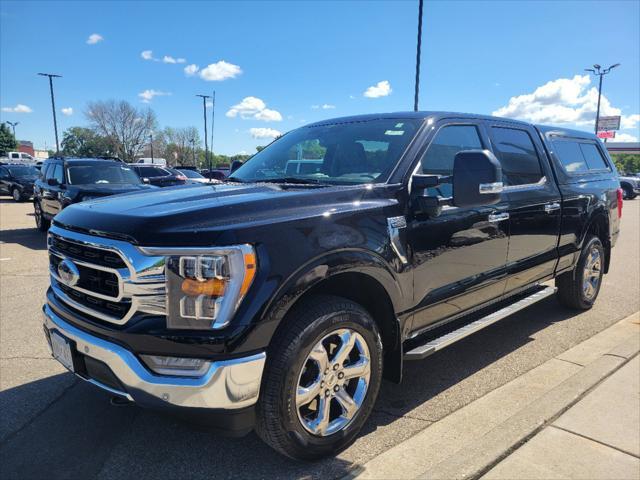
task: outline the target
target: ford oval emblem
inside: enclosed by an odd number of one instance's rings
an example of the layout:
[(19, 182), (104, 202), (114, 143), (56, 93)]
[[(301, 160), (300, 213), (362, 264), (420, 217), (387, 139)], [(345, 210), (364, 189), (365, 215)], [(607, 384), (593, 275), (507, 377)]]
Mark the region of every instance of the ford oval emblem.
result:
[(57, 269), (58, 275), (61, 281), (66, 285), (72, 287), (76, 285), (80, 278), (80, 273), (78, 268), (73, 262), (68, 259), (65, 259), (59, 263)]

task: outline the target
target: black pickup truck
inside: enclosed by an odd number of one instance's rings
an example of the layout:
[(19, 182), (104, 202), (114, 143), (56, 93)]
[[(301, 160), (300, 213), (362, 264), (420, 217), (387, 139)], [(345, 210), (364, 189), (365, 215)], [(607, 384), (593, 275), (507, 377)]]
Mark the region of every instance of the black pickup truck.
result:
[(562, 305), (579, 310), (590, 308), (596, 299), (618, 235), (623, 203), (617, 173), (603, 145), (593, 134), (484, 116), (427, 111), (357, 116), (324, 121), (291, 131), (251, 158), (223, 183), (124, 195), (69, 206), (55, 217), (48, 237), (51, 283), (43, 309), (46, 334), (54, 356), (71, 371), (122, 400), (150, 407), (204, 415), (221, 430), (238, 435), (255, 428), (260, 437), (279, 452), (302, 460), (331, 455), (352, 443), (372, 410), (383, 378), (399, 383), (404, 360), (421, 359), (554, 293)]

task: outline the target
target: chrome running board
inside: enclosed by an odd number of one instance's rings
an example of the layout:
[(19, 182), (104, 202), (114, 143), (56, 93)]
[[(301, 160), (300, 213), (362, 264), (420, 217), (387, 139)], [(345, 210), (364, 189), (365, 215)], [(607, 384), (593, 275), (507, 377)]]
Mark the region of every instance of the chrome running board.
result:
[(418, 346), (405, 353), (405, 360), (420, 360), (460, 340), (513, 314), (528, 307), (533, 304), (555, 294), (557, 288), (548, 286), (536, 291), (536, 292), (477, 320), (471, 322), (457, 329), (429, 341), (423, 345)]

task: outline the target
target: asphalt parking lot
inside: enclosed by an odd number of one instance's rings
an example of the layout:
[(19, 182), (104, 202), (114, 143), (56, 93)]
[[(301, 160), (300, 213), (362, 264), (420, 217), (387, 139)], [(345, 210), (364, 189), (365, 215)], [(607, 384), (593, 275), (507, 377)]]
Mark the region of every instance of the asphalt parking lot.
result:
[(356, 443), (336, 458), (310, 464), (292, 462), (273, 452), (253, 434), (241, 439), (231, 439), (218, 436), (200, 427), (184, 423), (172, 417), (133, 407), (112, 407), (108, 395), (74, 377), (51, 358), (42, 331), (40, 310), (48, 280), (45, 237), (34, 228), (33, 207), (28, 203), (16, 204), (7, 197), (0, 197), (0, 472), (3, 478), (290, 478), (337, 478), (458, 409), (588, 338), (639, 309), (640, 269), (640, 200), (625, 202), (621, 235), (613, 256), (610, 273), (605, 278), (597, 305), (590, 311), (579, 314), (561, 307), (554, 298), (548, 299), (483, 331), (423, 361), (406, 364), (403, 385), (384, 384), (373, 415)]

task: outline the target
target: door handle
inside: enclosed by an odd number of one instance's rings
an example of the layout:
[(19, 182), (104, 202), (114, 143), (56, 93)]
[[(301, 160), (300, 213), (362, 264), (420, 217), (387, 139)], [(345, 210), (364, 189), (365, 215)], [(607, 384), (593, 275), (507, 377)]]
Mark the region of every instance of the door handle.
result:
[(546, 204), (544, 207), (544, 211), (547, 213), (560, 209), (561, 207), (560, 203), (554, 202), (555, 203)]
[(500, 213), (496, 214), (490, 214), (488, 217), (488, 221), (491, 222), (500, 222), (506, 220), (508, 220), (510, 217), (509, 213)]

